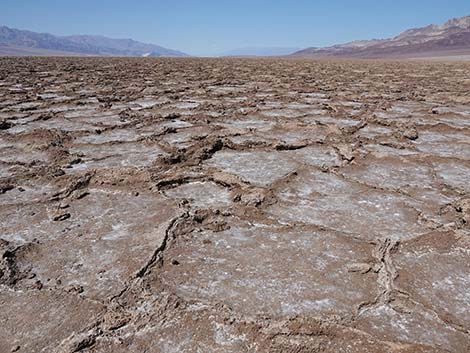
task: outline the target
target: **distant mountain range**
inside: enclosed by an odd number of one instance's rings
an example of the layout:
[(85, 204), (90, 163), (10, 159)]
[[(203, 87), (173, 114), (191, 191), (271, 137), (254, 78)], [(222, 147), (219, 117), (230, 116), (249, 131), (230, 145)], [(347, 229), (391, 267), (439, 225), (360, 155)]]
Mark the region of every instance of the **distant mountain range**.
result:
[(297, 57), (322, 58), (408, 58), (431, 57), (470, 55), (470, 16), (450, 20), (442, 25), (432, 25), (422, 28), (410, 29), (391, 39), (379, 39), (358, 41), (322, 48), (308, 48), (297, 52), (291, 55)]
[(17, 55), (21, 56), (30, 55), (52, 55), (63, 56), (67, 55), (78, 56), (122, 56), (145, 57), (184, 57), (189, 55), (184, 53), (152, 44), (143, 43), (129, 39), (113, 39), (102, 36), (83, 35), (65, 36), (56, 36), (51, 34), (34, 32), (9, 28), (5, 26), (0, 26), (0, 55)]
[[(455, 57), (470, 57), (470, 16), (450, 20), (442, 25), (430, 25), (426, 27), (407, 30), (395, 37), (388, 39), (361, 40), (322, 48), (309, 48), (301, 50), (297, 48), (277, 47), (253, 47), (236, 49), (220, 54), (220, 56), (237, 57), (254, 57), (283, 56), (313, 58), (386, 58)], [(189, 55), (184, 53), (152, 44), (141, 43), (130, 39), (113, 39), (102, 36), (83, 35), (65, 36), (57, 36), (45, 33), (39, 33), (0, 26), (0, 56), (9, 55), (24, 56), (28, 55), (43, 56), (116, 56), (153, 57), (184, 57)]]
[(296, 47), (246, 47), (244, 48), (240, 48), (231, 50), (220, 54), (219, 56), (224, 57), (260, 57), (279, 56), (283, 56), (291, 54), (300, 50), (302, 48)]

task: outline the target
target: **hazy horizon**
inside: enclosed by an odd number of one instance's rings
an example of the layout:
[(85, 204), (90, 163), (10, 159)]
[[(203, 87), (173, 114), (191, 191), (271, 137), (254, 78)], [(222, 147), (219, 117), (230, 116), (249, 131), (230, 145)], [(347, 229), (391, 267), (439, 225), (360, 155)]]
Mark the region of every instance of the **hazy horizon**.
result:
[(319, 4), (301, 0), (293, 4), (286, 1), (273, 2), (261, 0), (231, 2), (225, 1), (208, 1), (200, 2), (184, 0), (176, 3), (165, 3), (158, 1), (142, 1), (137, 4), (130, 1), (96, 1), (85, 0), (78, 3), (66, 1), (16, 1), (4, 0), (0, 5), (0, 24), (15, 28), (61, 35), (84, 34), (101, 35), (114, 38), (127, 38), (163, 46), (197, 56), (214, 56), (244, 48), (301, 48), (325, 46), (361, 39), (384, 38), (391, 37), (406, 29), (444, 22), (451, 18), (470, 15), (470, 3), (466, 1), (390, 1), (379, 3), (369, 0), (358, 1), (353, 4), (347, 1), (331, 1)]

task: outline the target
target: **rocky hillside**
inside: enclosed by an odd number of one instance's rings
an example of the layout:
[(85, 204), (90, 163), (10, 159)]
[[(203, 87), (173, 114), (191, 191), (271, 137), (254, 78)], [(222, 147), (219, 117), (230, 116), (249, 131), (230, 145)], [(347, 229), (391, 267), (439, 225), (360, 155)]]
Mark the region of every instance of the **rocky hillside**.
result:
[(457, 55), (470, 54), (470, 16), (460, 18), (451, 20), (442, 25), (430, 25), (426, 27), (413, 29), (408, 30), (391, 39), (356, 41), (324, 48), (308, 48), (300, 51), (293, 54), (293, 56), (308, 57), (378, 58), (397, 57), (410, 57), (433, 56)]

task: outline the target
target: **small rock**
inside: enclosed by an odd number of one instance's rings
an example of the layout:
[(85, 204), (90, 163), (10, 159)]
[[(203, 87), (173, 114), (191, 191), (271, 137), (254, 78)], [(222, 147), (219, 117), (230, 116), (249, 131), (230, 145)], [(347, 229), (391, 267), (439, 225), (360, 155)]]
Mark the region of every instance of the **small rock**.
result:
[(347, 144), (342, 144), (337, 146), (338, 151), (343, 159), (348, 161), (350, 162), (355, 158), (352, 146)]
[(61, 213), (63, 214), (59, 214), (53, 217), (53, 221), (63, 221), (69, 219), (71, 217), (70, 213)]
[(418, 139), (419, 136), (416, 127), (411, 127), (413, 128), (409, 128), (405, 130), (404, 129), (403, 136), (406, 138), (412, 140), (414, 140)]
[(329, 172), (329, 168), (330, 169), (328, 165), (324, 164), (322, 164), (320, 168), (322, 172), (326, 173)]
[(59, 206), (60, 209), (65, 209), (70, 207), (71, 206), (67, 203), (60, 203)]
[(82, 286), (78, 285), (69, 285), (64, 288), (66, 292), (73, 293), (79, 293), (77, 294), (83, 293), (84, 290)]
[(399, 134), (405, 138), (412, 140), (416, 140), (419, 136), (417, 128), (415, 124), (410, 122), (406, 122), (404, 123), (399, 123), (398, 128)]
[(372, 269), (371, 265), (370, 265), (366, 263), (354, 263), (356, 264), (352, 264), (348, 265), (348, 272), (358, 272), (362, 274), (366, 274), (367, 273)]

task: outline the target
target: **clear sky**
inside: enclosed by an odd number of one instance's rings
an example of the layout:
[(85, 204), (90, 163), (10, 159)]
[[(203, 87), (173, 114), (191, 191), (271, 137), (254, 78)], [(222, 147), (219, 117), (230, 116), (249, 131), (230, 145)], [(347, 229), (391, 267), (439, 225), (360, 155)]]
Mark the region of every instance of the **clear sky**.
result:
[(231, 49), (243, 47), (296, 47), (325, 46), (360, 39), (383, 38), (393, 36), (408, 28), (443, 22), (451, 18), (470, 15), (470, 0), (298, 0), (139, 0), (0, 0), (0, 25), (61, 35), (78, 34), (99, 34), (116, 38), (128, 38), (148, 42), (183, 51), (193, 55), (215, 55)]

